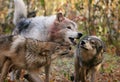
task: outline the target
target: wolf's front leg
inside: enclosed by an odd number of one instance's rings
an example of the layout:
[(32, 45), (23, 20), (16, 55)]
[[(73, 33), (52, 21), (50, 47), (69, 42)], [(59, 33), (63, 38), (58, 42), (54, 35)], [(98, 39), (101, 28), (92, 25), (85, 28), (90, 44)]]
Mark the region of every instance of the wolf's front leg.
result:
[(49, 82), (49, 77), (50, 67), (51, 63), (50, 63), (46, 65), (45, 68), (45, 82)]
[(74, 76), (74, 82), (80, 82), (80, 72), (81, 68), (79, 63), (79, 59), (76, 55), (74, 62), (75, 75)]

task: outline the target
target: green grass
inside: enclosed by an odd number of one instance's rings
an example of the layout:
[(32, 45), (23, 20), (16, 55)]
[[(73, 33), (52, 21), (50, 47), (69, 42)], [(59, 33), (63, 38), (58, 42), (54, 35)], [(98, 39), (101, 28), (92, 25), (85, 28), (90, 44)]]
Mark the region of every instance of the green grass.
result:
[(116, 56), (112, 56), (112, 55), (105, 54), (104, 56), (104, 60), (103, 65), (106, 65), (103, 67), (104, 71), (105, 72), (110, 73), (114, 70), (119, 67), (118, 61), (120, 60), (120, 57)]

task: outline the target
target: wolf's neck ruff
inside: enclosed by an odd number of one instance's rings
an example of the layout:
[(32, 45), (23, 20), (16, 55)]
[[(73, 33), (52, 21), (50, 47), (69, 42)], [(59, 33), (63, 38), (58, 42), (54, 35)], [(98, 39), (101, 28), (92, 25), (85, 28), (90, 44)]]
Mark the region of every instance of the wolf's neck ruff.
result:
[(86, 67), (93, 68), (91, 67), (96, 66), (101, 63), (102, 63), (103, 59), (102, 55), (101, 54), (101, 58), (96, 57), (99, 55), (97, 53), (93, 58), (87, 61), (82, 60), (82, 58), (80, 58), (80, 62), (81, 61), (83, 66), (88, 66)]

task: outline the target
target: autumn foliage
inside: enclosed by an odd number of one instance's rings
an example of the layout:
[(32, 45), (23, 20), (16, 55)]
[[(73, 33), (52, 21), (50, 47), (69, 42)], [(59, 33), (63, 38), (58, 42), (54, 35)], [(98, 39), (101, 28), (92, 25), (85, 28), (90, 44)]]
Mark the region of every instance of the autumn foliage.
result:
[[(106, 50), (107, 54), (111, 54), (113, 56), (120, 56), (120, 0), (24, 0), (27, 6), (28, 12), (28, 17), (31, 17), (45, 15), (49, 15), (56, 14), (56, 12), (62, 11), (65, 15), (67, 17), (74, 21), (78, 24), (79, 31), (80, 31), (85, 35), (96, 35), (101, 38), (105, 42), (106, 46)], [(13, 0), (0, 0), (0, 34), (11, 33), (11, 32), (14, 28), (13, 21), (12, 23), (13, 17), (14, 7)], [(109, 79), (107, 77), (108, 76), (114, 77), (115, 74), (120, 78), (119, 74), (116, 73), (109, 74), (107, 73), (108, 74), (103, 74), (103, 75), (106, 80), (106, 77), (108, 80), (107, 82), (112, 82), (114, 81), (111, 81), (111, 78)], [(110, 64), (104, 64), (105, 66), (105, 67)], [(120, 71), (119, 69), (115, 68), (119, 71)], [(115, 80), (114, 82), (118, 82)], [(102, 76), (99, 77), (101, 77), (103, 78)], [(102, 81), (105, 82), (107, 81)], [(111, 75), (113, 74), (113, 76)], [(118, 80), (120, 81), (120, 79)], [(63, 82), (65, 82), (64, 80)]]

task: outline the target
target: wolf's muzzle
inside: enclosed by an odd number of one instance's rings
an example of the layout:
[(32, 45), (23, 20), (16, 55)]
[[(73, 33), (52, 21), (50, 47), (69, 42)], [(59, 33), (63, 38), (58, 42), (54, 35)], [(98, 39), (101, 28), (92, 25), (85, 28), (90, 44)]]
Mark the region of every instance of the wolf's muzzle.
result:
[(83, 42), (82, 40), (80, 44), (82, 45), (86, 44), (85, 43), (84, 39)]

